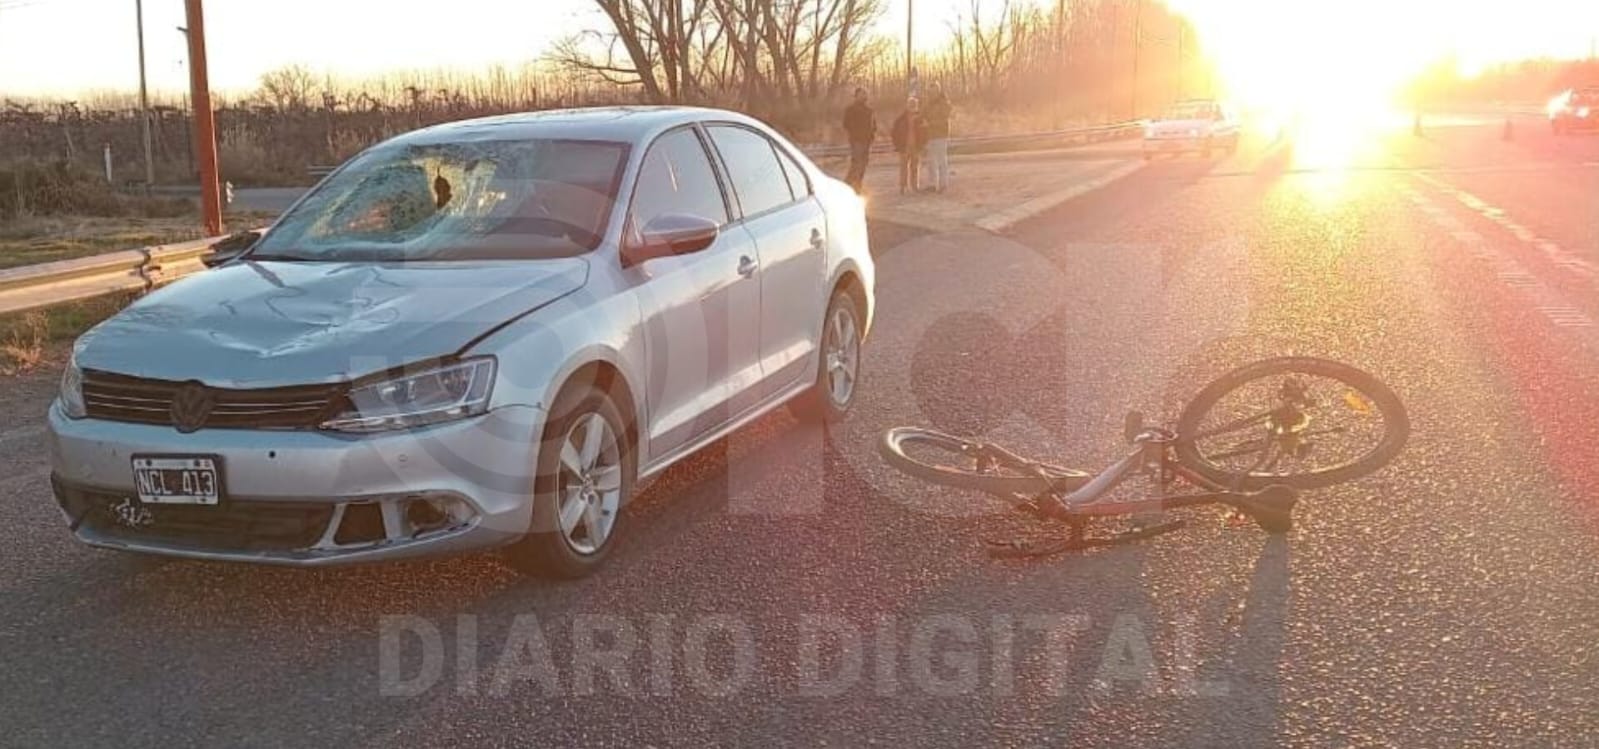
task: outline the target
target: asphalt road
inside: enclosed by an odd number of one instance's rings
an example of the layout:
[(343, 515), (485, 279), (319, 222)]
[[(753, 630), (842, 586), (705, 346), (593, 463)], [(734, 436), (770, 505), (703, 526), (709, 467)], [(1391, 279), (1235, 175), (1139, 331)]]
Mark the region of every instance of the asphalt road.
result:
[[(0, 519), (0, 745), (419, 745), (1440, 746), (1591, 746), (1599, 726), (1599, 451), (1599, 305), (1590, 264), (1599, 264), (1599, 138), (1555, 140), (1529, 119), (1507, 143), (1494, 122), (1356, 144), (1364, 153), (1307, 144), (1294, 152), (1251, 149), (1226, 162), (1165, 161), (998, 236), (876, 226), (881, 308), (859, 409), (829, 442), (780, 413), (740, 432), (716, 452), (674, 470), (626, 516), (629, 536), (608, 570), (583, 582), (555, 585), (520, 580), (489, 556), (319, 573), (141, 560), (74, 546), (48, 499), (39, 415), (54, 384), (50, 372), (8, 385)], [(1115, 456), (1126, 409), (1169, 417), (1210, 377), (1234, 365), (1283, 352), (1328, 355), (1379, 373), (1404, 397), (1416, 429), (1405, 453), (1380, 475), (1308, 496), (1286, 539), (1200, 515), (1186, 530), (1141, 545), (1043, 561), (991, 561), (980, 540), (1038, 531), (968, 495), (916, 484), (885, 469), (871, 442), (882, 427), (913, 422), (982, 433), (1058, 461), (1096, 468)]]

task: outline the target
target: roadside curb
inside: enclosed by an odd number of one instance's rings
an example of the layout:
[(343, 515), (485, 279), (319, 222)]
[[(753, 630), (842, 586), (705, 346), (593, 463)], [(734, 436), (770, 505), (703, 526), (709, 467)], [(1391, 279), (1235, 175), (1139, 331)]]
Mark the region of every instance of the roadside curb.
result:
[(1120, 165), (1093, 179), (1025, 202), (1011, 208), (982, 217), (975, 222), (976, 227), (994, 233), (1002, 233), (1021, 222), (1036, 216), (1083, 195), (1103, 188), (1144, 168), (1146, 164), (1141, 161)]

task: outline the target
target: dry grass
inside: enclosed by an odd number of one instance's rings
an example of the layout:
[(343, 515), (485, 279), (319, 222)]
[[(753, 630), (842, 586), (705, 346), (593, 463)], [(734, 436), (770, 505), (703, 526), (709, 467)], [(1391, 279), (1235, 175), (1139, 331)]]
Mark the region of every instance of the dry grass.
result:
[[(26, 217), (0, 226), (0, 268), (10, 268), (202, 238), (203, 231), (195, 217), (172, 218), (51, 216), (47, 217)], [(229, 213), (226, 219), (230, 227), (254, 227), (270, 223), (271, 215), (252, 212)]]
[(24, 217), (0, 229), (0, 268), (16, 267), (198, 238), (203, 234), (194, 218), (113, 218), (73, 216)]
[(39, 365), (44, 357), (44, 348), (49, 339), (49, 319), (45, 313), (36, 311), (23, 314), (8, 325), (3, 338), (0, 338), (0, 376), (12, 376), (31, 370)]
[(137, 296), (132, 294), (116, 294), (13, 315), (0, 316), (0, 377), (11, 377), (31, 371), (49, 362), (47, 353), (53, 348), (51, 344), (74, 339), (101, 321), (115, 314), (130, 303)]

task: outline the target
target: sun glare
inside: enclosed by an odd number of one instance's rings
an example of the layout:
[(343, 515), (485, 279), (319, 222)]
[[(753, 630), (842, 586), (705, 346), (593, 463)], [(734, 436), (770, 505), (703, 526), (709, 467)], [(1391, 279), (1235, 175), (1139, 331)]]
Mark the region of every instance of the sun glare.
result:
[(1296, 166), (1320, 167), (1347, 166), (1378, 133), (1404, 119), (1399, 97), (1407, 81), (1426, 67), (1447, 45), (1433, 25), (1426, 23), (1426, 4), (1353, 0), (1337, 3), (1286, 0), (1270, 3), (1242, 3), (1223, 0), (1175, 0), (1175, 6), (1195, 23), (1225, 94), (1266, 130), (1288, 130), (1294, 134)]

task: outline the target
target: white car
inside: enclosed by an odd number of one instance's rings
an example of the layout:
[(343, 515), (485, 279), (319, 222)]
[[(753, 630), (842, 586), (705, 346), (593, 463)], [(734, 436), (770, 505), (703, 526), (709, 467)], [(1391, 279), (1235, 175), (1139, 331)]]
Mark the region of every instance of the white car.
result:
[(1160, 154), (1197, 153), (1208, 159), (1214, 151), (1221, 150), (1230, 155), (1237, 151), (1241, 130), (1236, 118), (1226, 106), (1210, 99), (1196, 99), (1178, 102), (1161, 117), (1146, 124), (1143, 142), (1143, 151), (1146, 161)]
[(504, 545), (514, 565), (559, 577), (593, 570), (614, 546), (623, 507), (644, 481), (747, 422), (785, 403), (818, 420), (841, 418), (859, 393), (860, 349), (872, 317), (874, 279), (863, 202), (848, 186), (822, 173), (788, 141), (755, 119), (731, 112), (688, 108), (610, 108), (525, 114), (447, 124), (410, 133), (370, 148), (330, 175), (239, 257), (145, 297), (80, 338), (49, 417), (54, 492), (76, 536), (90, 545), (166, 555), (298, 565), (364, 562)]

